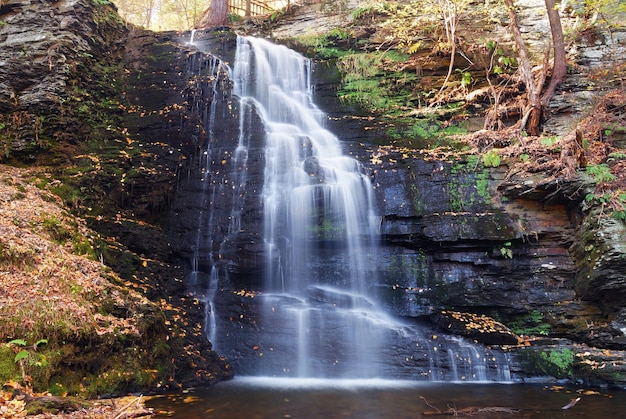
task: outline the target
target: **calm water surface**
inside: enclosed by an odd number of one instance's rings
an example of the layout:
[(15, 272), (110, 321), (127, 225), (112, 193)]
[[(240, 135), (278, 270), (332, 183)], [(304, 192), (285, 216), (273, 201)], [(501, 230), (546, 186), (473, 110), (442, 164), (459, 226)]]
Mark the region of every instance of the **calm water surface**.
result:
[[(457, 417), (490, 418), (582, 418), (601, 419), (626, 418), (626, 391), (610, 391), (580, 387), (510, 384), (408, 382), (384, 380), (310, 380), (239, 377), (232, 381), (220, 384), (210, 389), (198, 389), (183, 393), (153, 398), (147, 402), (148, 406), (161, 411), (160, 418), (170, 417), (187, 419), (206, 418), (232, 419), (323, 418), (394, 419), (431, 417), (436, 418), (455, 417), (453, 410), (448, 414), (443, 414), (449, 409), (457, 409)], [(574, 406), (567, 410), (561, 409), (575, 398), (581, 398)], [(437, 408), (442, 414), (433, 415)]]

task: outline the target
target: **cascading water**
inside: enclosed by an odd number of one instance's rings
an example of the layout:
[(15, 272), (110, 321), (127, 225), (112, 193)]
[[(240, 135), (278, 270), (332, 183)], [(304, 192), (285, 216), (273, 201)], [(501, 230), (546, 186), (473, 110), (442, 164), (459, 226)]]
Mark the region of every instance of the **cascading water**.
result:
[[(325, 115), (314, 105), (311, 78), (313, 70), (310, 60), (285, 47), (252, 37), (238, 37), (232, 72), (221, 61), (207, 60), (213, 83), (218, 82), (217, 72), (227, 72), (234, 83), (234, 100), (218, 93), (215, 84), (200, 89), (214, 98), (198, 108), (208, 137), (206, 149), (200, 150), (197, 167), (201, 178), (194, 188), (199, 200), (198, 229), (192, 259), (191, 283), (206, 305), (205, 327), (210, 341), (233, 365), (238, 375), (320, 378), (385, 378), (445, 381), (511, 380), (506, 354), (434, 331), (432, 326), (402, 323), (383, 312), (375, 290), (385, 286), (379, 283), (379, 255), (378, 230), (381, 220), (374, 211), (374, 190), (360, 162), (343, 154), (340, 140), (324, 127)], [(236, 128), (226, 132), (219, 124), (226, 118), (237, 119)], [(201, 32), (196, 34), (194, 45), (202, 50)], [(222, 100), (222, 114), (216, 115), (215, 104)], [(251, 267), (259, 267), (256, 275)]]
[[(208, 256), (210, 269), (208, 273), (200, 268), (201, 249), (212, 247), (212, 237), (204, 235), (204, 230), (211, 230), (215, 223), (213, 211), (216, 194), (219, 189), (212, 181), (212, 139), (216, 121), (216, 111), (219, 93), (218, 84), (222, 78), (230, 73), (229, 67), (218, 58), (213, 56), (206, 57), (198, 53), (190, 56), (188, 72), (197, 76), (190, 102), (191, 110), (199, 115), (203, 125), (206, 138), (202, 139), (198, 138), (198, 142), (205, 145), (197, 155), (197, 161), (194, 165), (200, 175), (199, 183), (200, 193), (197, 194), (199, 201), (197, 205), (199, 209), (198, 214), (196, 239), (191, 262), (191, 271), (187, 279), (188, 284), (194, 289), (205, 306), (205, 321), (207, 337), (216, 349), (217, 337), (217, 325), (214, 300), (217, 292), (219, 279), (218, 269), (213, 261), (213, 255), (209, 252)], [(189, 43), (193, 45), (195, 31), (192, 31)]]
[[(376, 367), (386, 321), (373, 301), (365, 296), (375, 270), (365, 262), (374, 258), (377, 221), (373, 207), (373, 188), (356, 160), (342, 155), (339, 139), (323, 127), (323, 113), (312, 104), (311, 62), (294, 51), (261, 39), (239, 37), (234, 69), (235, 93), (245, 103), (253, 103), (266, 126), (265, 181), (263, 196), (265, 219), (264, 239), (269, 260), (265, 277), (265, 320), (293, 332), (292, 342), (284, 335), (271, 344), (281, 353), (283, 374), (299, 376), (344, 376), (369, 377), (378, 375)], [(325, 263), (320, 263), (324, 257), (333, 257), (339, 260), (334, 272), (323, 271)], [(294, 359), (283, 356), (289, 353), (289, 346), (293, 346)], [(259, 371), (270, 375), (277, 372)]]

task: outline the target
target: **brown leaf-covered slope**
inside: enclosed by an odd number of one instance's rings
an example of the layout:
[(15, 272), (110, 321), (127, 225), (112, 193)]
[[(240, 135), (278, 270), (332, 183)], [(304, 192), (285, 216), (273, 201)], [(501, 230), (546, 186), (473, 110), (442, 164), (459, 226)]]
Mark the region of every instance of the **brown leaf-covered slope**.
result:
[[(229, 366), (211, 351), (199, 325), (193, 324), (189, 314), (177, 304), (178, 297), (148, 299), (145, 288), (123, 280), (101, 262), (94, 243), (105, 240), (65, 210), (59, 198), (46, 191), (46, 173), (1, 165), (0, 173), (0, 382), (15, 380), (38, 389), (56, 388), (59, 393), (81, 394), (88, 396), (175, 387), (182, 383), (209, 383), (229, 375)], [(28, 354), (23, 363), (13, 361), (15, 354), (24, 349)], [(16, 339), (25, 341), (26, 345), (8, 342)], [(200, 301), (190, 302), (189, 307), (200, 306)], [(42, 340), (46, 342), (35, 349), (33, 345)], [(205, 346), (196, 343), (201, 339)]]
[[(30, 172), (3, 165), (0, 181), (0, 314), (4, 320), (0, 335), (0, 340), (28, 337), (35, 338), (48, 338), (55, 334), (70, 336), (79, 336), (91, 333), (106, 334), (115, 329), (122, 333), (139, 334), (136, 316), (123, 318), (98, 311), (99, 302), (109, 298), (111, 304), (132, 309), (133, 305), (150, 304), (144, 297), (134, 291), (122, 291), (118, 285), (111, 282), (118, 279), (99, 262), (76, 254), (80, 245), (89, 246), (91, 233), (81, 222), (63, 210), (58, 198), (34, 185)], [(64, 324), (64, 331), (56, 330), (58, 324)]]

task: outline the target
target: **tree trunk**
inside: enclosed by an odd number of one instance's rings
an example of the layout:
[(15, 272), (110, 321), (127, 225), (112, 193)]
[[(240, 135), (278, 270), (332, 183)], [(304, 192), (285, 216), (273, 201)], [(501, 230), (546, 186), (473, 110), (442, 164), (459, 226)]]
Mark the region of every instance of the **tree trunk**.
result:
[(450, 0), (444, 0), (439, 3), (441, 9), (443, 20), (443, 24), (446, 35), (446, 39), (451, 46), (450, 61), (447, 74), (439, 91), (438, 92), (432, 105), (433, 107), (439, 103), (439, 99), (444, 91), (454, 69), (456, 50), (456, 27), (458, 19), (455, 5), (451, 4)]
[(545, 0), (545, 3), (550, 24), (554, 55), (554, 62), (550, 82), (541, 98), (542, 107), (546, 107), (554, 95), (556, 87), (558, 86), (565, 76), (567, 67), (566, 59), (565, 46), (563, 32), (560, 18), (559, 11), (556, 7), (555, 0)]
[(201, 18), (197, 26), (197, 29), (209, 28), (222, 26), (227, 25), (228, 21), (228, 0), (211, 0), (210, 6)]
[(521, 129), (525, 129), (529, 134), (534, 136), (539, 135), (539, 129), (541, 121), (542, 106), (539, 93), (535, 84), (530, 63), (519, 25), (518, 17), (514, 9), (513, 0), (503, 0), (508, 10), (510, 21), (510, 26), (517, 48), (520, 72), (527, 91), (527, 98), (528, 102), (524, 112)]

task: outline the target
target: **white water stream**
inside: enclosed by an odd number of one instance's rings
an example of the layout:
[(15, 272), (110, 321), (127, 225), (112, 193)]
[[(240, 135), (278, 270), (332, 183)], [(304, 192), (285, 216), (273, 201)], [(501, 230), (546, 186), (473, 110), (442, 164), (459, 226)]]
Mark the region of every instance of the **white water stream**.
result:
[[(264, 122), (266, 130), (265, 179), (263, 194), (265, 227), (264, 238), (269, 260), (264, 291), (272, 294), (267, 300), (269, 317), (267, 321), (282, 322), (285, 329), (295, 329), (292, 342), (281, 342), (294, 347), (295, 361), (285, 360), (284, 372), (298, 376), (347, 376), (368, 377), (376, 375), (377, 350), (382, 342), (382, 333), (391, 322), (378, 310), (372, 298), (366, 298), (372, 273), (367, 268), (366, 260), (374, 257), (376, 248), (377, 222), (373, 202), (373, 189), (359, 162), (342, 154), (340, 140), (323, 126), (325, 115), (312, 103), (311, 61), (294, 51), (259, 38), (239, 37), (234, 70), (235, 93), (246, 103), (253, 103)], [(328, 246), (341, 258), (342, 270), (335, 273), (321, 272), (317, 261)]]

